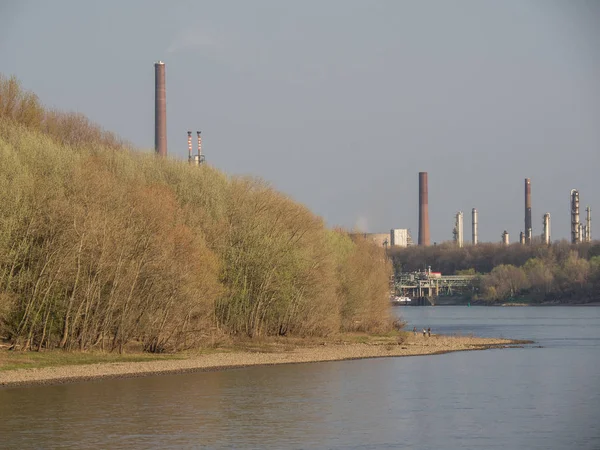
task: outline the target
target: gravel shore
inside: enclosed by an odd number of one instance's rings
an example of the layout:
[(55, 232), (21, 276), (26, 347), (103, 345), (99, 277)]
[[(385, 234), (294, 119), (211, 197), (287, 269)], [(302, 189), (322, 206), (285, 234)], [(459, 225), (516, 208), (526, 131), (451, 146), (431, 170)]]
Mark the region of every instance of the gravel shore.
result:
[(383, 357), (392, 357), (437, 354), (459, 351), (478, 350), (493, 348), (513, 347), (524, 342), (505, 339), (499, 339), (453, 336), (436, 336), (426, 337), (412, 335), (403, 342), (369, 343), (326, 343), (309, 347), (300, 347), (287, 351), (265, 352), (227, 352), (185, 357), (185, 359), (138, 362), (110, 363), (10, 370), (0, 372), (0, 386), (5, 387), (63, 383), (107, 378), (130, 377), (159, 374), (223, 370), (250, 366), (331, 361)]

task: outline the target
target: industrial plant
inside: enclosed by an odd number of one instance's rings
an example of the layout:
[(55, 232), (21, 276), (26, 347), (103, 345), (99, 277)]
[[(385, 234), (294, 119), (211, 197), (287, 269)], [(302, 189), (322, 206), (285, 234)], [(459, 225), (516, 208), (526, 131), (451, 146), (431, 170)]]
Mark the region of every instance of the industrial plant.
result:
[[(167, 157), (167, 132), (166, 121), (167, 117), (166, 104), (166, 85), (165, 62), (159, 61), (154, 64), (155, 68), (155, 151), (158, 156), (163, 157)], [(202, 148), (201, 131), (197, 131), (197, 154), (193, 156), (192, 135), (192, 131), (187, 131), (188, 143), (188, 163), (198, 166), (205, 162), (205, 157), (202, 152)]]
[[(154, 64), (155, 68), (155, 151), (158, 157), (167, 157), (167, 136), (166, 85), (165, 62), (159, 61)], [(418, 236), (417, 245), (422, 246), (431, 246), (429, 217), (428, 172), (418, 172)], [(578, 189), (572, 189), (570, 193), (571, 244), (578, 244), (584, 242), (591, 242), (591, 208), (587, 205), (585, 223), (580, 221), (580, 198)], [(367, 233), (357, 232), (352, 234), (371, 239), (378, 245), (385, 248), (392, 247), (407, 247), (415, 245), (408, 228), (393, 228), (387, 233)], [(533, 243), (532, 199), (531, 178), (524, 178), (524, 229), (519, 234), (519, 242), (523, 245), (529, 245)], [(193, 154), (192, 132), (187, 130), (188, 146), (188, 161), (190, 165), (198, 166), (205, 162), (205, 157), (202, 151), (202, 144), (201, 131), (196, 131), (197, 137), (197, 153)], [(462, 211), (458, 211), (454, 218), (454, 225), (452, 232), (454, 244), (459, 248), (464, 247), (464, 215)], [(544, 244), (549, 245), (551, 241), (551, 216), (548, 212), (543, 215), (543, 230), (539, 239)], [(472, 208), (471, 221), (472, 230), (471, 245), (479, 244), (478, 231), (478, 212), (476, 208)], [(510, 245), (509, 231), (505, 230), (501, 234), (501, 244)]]
[[(585, 223), (581, 222), (580, 218), (579, 191), (573, 188), (570, 195), (571, 233), (571, 243), (576, 244), (584, 242), (591, 242), (591, 208), (587, 205)], [(419, 172), (419, 186), (418, 205), (419, 217), (418, 246), (430, 246), (429, 217), (428, 186), (428, 172)], [(414, 245), (408, 229), (393, 229), (389, 233), (358, 233), (371, 239), (378, 245), (385, 247), (406, 247)], [(519, 243), (523, 245), (530, 245), (534, 243), (532, 220), (532, 201), (531, 178), (525, 178), (524, 187), (524, 230), (519, 232)], [(458, 211), (454, 217), (454, 225), (452, 232), (454, 244), (459, 248), (464, 247), (464, 215), (462, 211)], [(551, 213), (545, 213), (543, 217), (541, 234), (538, 241), (546, 245), (551, 244)], [(479, 241), (478, 234), (478, 212), (476, 208), (472, 208), (471, 220), (472, 224), (472, 245), (477, 245)], [(510, 245), (510, 236), (508, 231), (504, 230), (501, 234), (501, 244)]]

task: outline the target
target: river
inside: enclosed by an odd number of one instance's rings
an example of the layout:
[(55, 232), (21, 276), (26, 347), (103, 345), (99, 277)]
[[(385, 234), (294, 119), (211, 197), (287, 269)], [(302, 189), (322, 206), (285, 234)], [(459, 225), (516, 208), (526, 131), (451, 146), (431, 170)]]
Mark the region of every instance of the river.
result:
[(436, 307), (398, 307), (393, 310), (407, 321), (407, 329), (431, 326), (433, 333), (466, 334), (536, 340), (535, 344), (522, 348), (453, 353), (441, 355), (244, 368), (219, 372), (155, 376), (37, 387), (0, 389), (0, 449), (53, 448), (142, 448), (397, 449), (467, 450), (476, 449), (555, 449), (600, 450), (600, 307), (488, 307), (440, 306)]

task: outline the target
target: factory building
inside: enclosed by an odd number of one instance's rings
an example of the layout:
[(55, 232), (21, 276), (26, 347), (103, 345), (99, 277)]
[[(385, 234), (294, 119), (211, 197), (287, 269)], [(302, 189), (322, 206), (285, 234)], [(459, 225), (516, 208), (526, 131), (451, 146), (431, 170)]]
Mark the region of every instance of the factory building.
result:
[(370, 239), (377, 245), (384, 248), (395, 247), (406, 247), (414, 245), (410, 233), (408, 229), (391, 229), (389, 233), (351, 233), (350, 236), (360, 236), (366, 239)]
[(390, 245), (393, 247), (407, 247), (412, 244), (412, 240), (408, 229), (390, 229)]

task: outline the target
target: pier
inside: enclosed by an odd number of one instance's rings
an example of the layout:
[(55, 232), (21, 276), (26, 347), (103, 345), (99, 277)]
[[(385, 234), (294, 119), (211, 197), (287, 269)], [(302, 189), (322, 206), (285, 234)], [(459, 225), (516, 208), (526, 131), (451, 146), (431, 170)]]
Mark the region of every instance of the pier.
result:
[(473, 290), (473, 283), (476, 275), (443, 275), (429, 271), (427, 272), (405, 273), (401, 273), (394, 278), (394, 290), (396, 294), (410, 297), (413, 301), (410, 304), (416, 306), (429, 304), (434, 305), (437, 298), (441, 296), (445, 296), (460, 295)]

